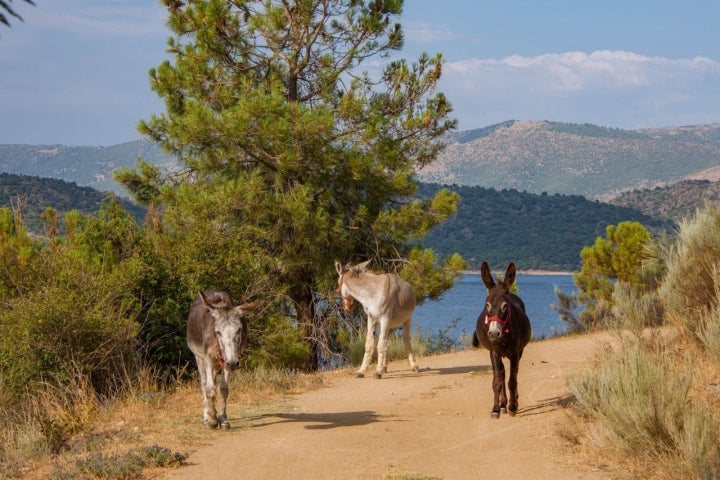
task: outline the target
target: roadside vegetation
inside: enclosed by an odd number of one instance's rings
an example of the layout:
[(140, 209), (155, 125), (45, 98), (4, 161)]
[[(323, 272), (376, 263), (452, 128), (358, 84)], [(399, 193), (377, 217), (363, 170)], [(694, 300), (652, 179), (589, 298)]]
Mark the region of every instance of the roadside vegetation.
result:
[[(443, 148), (444, 135), (457, 126), (450, 103), (437, 88), (442, 75), (443, 55), (423, 53), (415, 62), (398, 59), (379, 65), (367, 60), (386, 57), (401, 49), (404, 35), (398, 22), (403, 2), (308, 1), (286, 9), (283, 2), (236, 2), (201, 0), (190, 2), (164, 1), (170, 35), (167, 60), (150, 71), (150, 86), (165, 103), (166, 111), (139, 122), (139, 131), (179, 162), (170, 172), (144, 159), (116, 172), (116, 178), (148, 213), (140, 224), (115, 197), (108, 197), (95, 214), (47, 209), (41, 214), (43, 236), (30, 234), (18, 204), (0, 209), (0, 418), (4, 427), (0, 451), (0, 475), (9, 476), (21, 471), (23, 460), (68, 452), (108, 406), (127, 398), (162, 395), (194, 377), (194, 362), (185, 344), (185, 324), (190, 304), (202, 289), (226, 290), (237, 304), (261, 299), (262, 306), (250, 320), (249, 343), (243, 366), (251, 371), (313, 372), (347, 362), (345, 344), (359, 327), (361, 311), (339, 315), (334, 260), (353, 263), (373, 259), (373, 269), (396, 272), (413, 286), (418, 300), (437, 297), (451, 287), (466, 265), (457, 253), (440, 258), (422, 243), (426, 233), (455, 213), (458, 196), (445, 188), (419, 200), (416, 170), (432, 163)], [(147, 455), (129, 454), (93, 456), (70, 474), (95, 478), (132, 478), (142, 462), (129, 461)], [(102, 469), (107, 462), (133, 465), (112, 474)], [(166, 455), (182, 462), (182, 455)]]
[[(353, 362), (356, 339), (362, 337), (361, 312), (339, 313), (333, 261), (356, 262), (373, 258), (375, 268), (397, 272), (414, 287), (418, 300), (442, 295), (467, 265), (453, 252), (441, 258), (424, 243), (425, 235), (457, 212), (458, 194), (442, 188), (419, 200), (415, 172), (438, 158), (444, 135), (456, 127), (449, 101), (436, 89), (442, 73), (443, 56), (423, 54), (415, 63), (393, 60), (373, 76), (360, 68), (365, 60), (390, 54), (402, 46), (402, 32), (395, 20), (402, 10), (402, 1), (355, 2), (299, 2), (293, 10), (272, 2), (167, 1), (170, 59), (150, 72), (152, 86), (168, 110), (140, 123), (141, 132), (178, 158), (180, 169), (169, 172), (140, 159), (136, 168), (119, 170), (116, 177), (148, 211), (142, 225), (114, 197), (107, 197), (96, 214), (42, 212), (43, 236), (28, 234), (20, 208), (0, 208), (0, 422), (0, 477), (29, 475), (28, 465), (53, 459), (45, 478), (139, 478), (147, 468), (163, 468), (184, 462), (185, 452), (170, 450), (144, 435), (145, 423), (188, 420), (197, 429), (187, 405), (175, 405), (175, 420), (163, 417), (177, 390), (196, 387), (193, 361), (184, 341), (188, 307), (201, 288), (226, 290), (237, 303), (260, 299), (264, 306), (251, 318), (248, 351), (236, 383), (239, 395), (280, 399), (283, 394), (310, 387), (322, 376), (306, 374)], [(718, 477), (718, 380), (720, 213), (709, 209), (682, 223), (677, 238), (655, 240), (635, 221), (607, 227), (606, 236), (581, 252), (583, 267), (575, 278), (581, 293), (561, 307), (563, 316), (579, 331), (609, 328), (619, 331), (619, 347), (605, 351), (596, 368), (578, 376), (571, 385), (583, 417), (607, 438), (607, 448), (635, 455), (636, 462), (662, 474), (707, 478)], [(433, 353), (451, 347), (442, 333), (417, 335), (417, 352)], [(663, 326), (658, 334), (646, 334), (646, 327)], [(139, 411), (134, 422), (124, 415), (129, 410)], [(664, 335), (669, 327), (681, 333)]]
[[(706, 479), (720, 478), (720, 291), (720, 208), (706, 208), (681, 221), (676, 237), (652, 241), (635, 226), (619, 236), (622, 228), (608, 229), (608, 238), (598, 240), (595, 246), (582, 252), (586, 268), (576, 276), (576, 282), (584, 289), (575, 302), (586, 307), (580, 316), (571, 319), (576, 330), (610, 329), (617, 340), (605, 349), (590, 367), (570, 380), (570, 388), (577, 400), (577, 408), (592, 434), (566, 434), (573, 443), (584, 443), (620, 464), (629, 465), (634, 474), (644, 478), (683, 478)], [(622, 274), (610, 265), (624, 266)], [(624, 262), (608, 261), (622, 256)]]

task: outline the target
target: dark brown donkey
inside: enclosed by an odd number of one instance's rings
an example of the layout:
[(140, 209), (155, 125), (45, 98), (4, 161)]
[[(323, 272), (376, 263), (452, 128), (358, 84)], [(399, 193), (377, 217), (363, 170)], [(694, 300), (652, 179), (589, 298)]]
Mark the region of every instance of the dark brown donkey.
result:
[[(481, 267), (481, 277), (488, 291), (483, 310), (478, 318), (472, 344), (476, 347), (481, 345), (490, 351), (490, 357), (493, 370), (493, 384), (494, 400), (491, 416), (498, 419), (501, 413), (508, 413), (513, 417), (518, 409), (517, 378), (520, 360), (524, 349), (531, 337), (531, 324), (526, 314), (523, 301), (516, 295), (509, 291), (515, 280), (516, 270), (514, 263), (509, 263), (503, 280), (496, 283), (492, 276), (488, 262), (484, 261)], [(508, 358), (510, 363), (510, 374), (506, 385), (510, 395), (508, 402), (505, 381), (505, 368), (502, 357)]]

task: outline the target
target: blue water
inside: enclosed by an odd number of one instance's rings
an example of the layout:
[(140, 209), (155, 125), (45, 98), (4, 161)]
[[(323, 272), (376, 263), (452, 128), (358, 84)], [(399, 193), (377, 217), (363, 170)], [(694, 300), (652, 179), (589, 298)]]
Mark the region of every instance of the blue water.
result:
[[(457, 342), (463, 335), (470, 336), (475, 329), (477, 317), (482, 310), (487, 293), (479, 274), (464, 274), (454, 287), (445, 293), (441, 299), (436, 301), (427, 301), (417, 306), (413, 318), (413, 330), (421, 329), (425, 334), (433, 334), (446, 329), (454, 322), (457, 323), (447, 331), (447, 336)], [(553, 289), (557, 287), (565, 293), (573, 294), (577, 291), (572, 279), (572, 275), (561, 274), (539, 275), (517, 274), (516, 281), (519, 293), (525, 304), (533, 329), (533, 338), (549, 337), (564, 332), (567, 325), (560, 319), (558, 314), (550, 305), (559, 303)]]

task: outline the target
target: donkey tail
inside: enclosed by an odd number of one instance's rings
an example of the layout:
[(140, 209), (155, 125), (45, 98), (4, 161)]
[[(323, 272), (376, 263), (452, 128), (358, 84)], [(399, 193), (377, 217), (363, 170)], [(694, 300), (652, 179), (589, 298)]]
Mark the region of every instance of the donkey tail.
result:
[(472, 343), (473, 347), (476, 347), (476, 349), (479, 345), (479, 341), (477, 336), (477, 332), (474, 332), (473, 334)]

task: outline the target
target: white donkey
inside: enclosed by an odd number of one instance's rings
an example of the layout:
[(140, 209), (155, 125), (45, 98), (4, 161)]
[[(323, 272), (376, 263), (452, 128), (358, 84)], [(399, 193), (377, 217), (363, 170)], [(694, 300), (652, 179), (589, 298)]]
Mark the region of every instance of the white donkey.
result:
[(367, 332), (363, 362), (355, 377), (363, 377), (370, 363), (374, 348), (374, 337), (375, 325), (379, 323), (380, 331), (377, 345), (378, 359), (375, 378), (379, 379), (387, 370), (387, 335), (389, 330), (403, 325), (403, 339), (410, 366), (415, 372), (419, 370), (414, 358), (411, 343), (411, 319), (415, 306), (415, 296), (411, 286), (395, 274), (389, 273), (375, 274), (367, 269), (370, 260), (351, 267), (344, 267), (336, 260), (335, 265), (338, 275), (338, 290), (341, 296), (343, 310), (350, 310), (354, 299), (361, 303), (367, 316)]
[[(187, 344), (195, 356), (200, 378), (203, 400), (203, 424), (214, 429), (219, 424), (224, 430), (230, 427), (226, 412), (227, 397), (229, 392), (228, 384), (231, 372), (240, 366), (240, 358), (246, 347), (248, 339), (248, 328), (246, 314), (259, 306), (261, 301), (235, 306), (228, 293), (210, 290), (200, 292), (199, 296), (191, 305), (187, 326)], [(215, 408), (215, 398), (216, 394), (215, 375), (218, 370), (222, 372), (219, 389), (221, 394), (220, 414), (218, 415)]]

